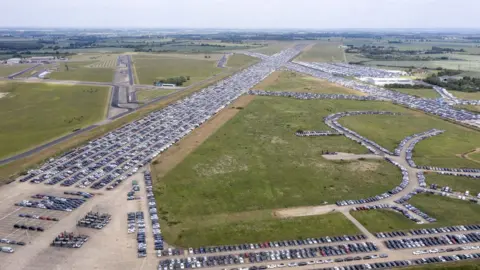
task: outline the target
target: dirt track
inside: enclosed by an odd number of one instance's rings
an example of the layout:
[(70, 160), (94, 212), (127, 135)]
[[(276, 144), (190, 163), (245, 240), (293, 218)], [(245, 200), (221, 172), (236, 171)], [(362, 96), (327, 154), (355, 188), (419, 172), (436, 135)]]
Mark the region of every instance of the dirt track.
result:
[(369, 159), (383, 159), (383, 157), (378, 155), (372, 154), (361, 154), (341, 153), (336, 153), (338, 154), (330, 155), (322, 155), (323, 158), (330, 160), (350, 160)]
[(235, 116), (240, 110), (233, 107), (246, 107), (256, 96), (245, 95), (240, 97), (226, 108), (218, 113), (212, 118), (201, 126), (193, 131), (181, 141), (178, 145), (174, 145), (153, 162), (152, 169), (158, 177), (162, 177), (169, 171), (179, 164), (183, 160), (192, 152), (206, 140), (224, 124)]

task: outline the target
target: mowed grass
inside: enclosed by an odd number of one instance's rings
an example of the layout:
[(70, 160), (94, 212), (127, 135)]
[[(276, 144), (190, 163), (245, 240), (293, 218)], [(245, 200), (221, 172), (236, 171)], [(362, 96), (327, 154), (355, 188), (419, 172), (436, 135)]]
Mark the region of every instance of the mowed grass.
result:
[(428, 98), (439, 98), (440, 96), (435, 90), (431, 89), (426, 89), (422, 88), (418, 89), (402, 88), (395, 88), (391, 90), (393, 90), (403, 93), (419, 97)]
[(140, 55), (133, 55), (133, 61), (136, 71), (137, 83), (151, 85), (154, 81), (175, 77), (183, 76), (185, 77), (190, 76), (190, 79), (181, 86), (187, 86), (212, 76), (222, 71), (222, 69), (216, 67), (217, 62), (213, 58), (204, 59), (196, 57), (194, 58), (178, 57), (168, 56), (168, 54), (152, 56), (153, 55), (146, 56)]
[(464, 261), (450, 262), (438, 264), (432, 264), (417, 266), (408, 267), (402, 269), (415, 270), (480, 270), (480, 264), (478, 264), (478, 259), (476, 260), (468, 260)]
[(437, 195), (421, 194), (414, 197), (408, 202), (433, 217), (437, 219), (438, 222), (426, 224), (417, 224), (398, 213), (384, 209), (365, 211), (351, 212), (352, 215), (371, 232), (384, 232), (398, 230), (403, 230), (425, 228), (434, 228), (438, 227), (458, 225), (480, 224), (480, 205), (465, 201), (444, 197)]
[(393, 116), (387, 115), (362, 115), (345, 117), (340, 119), (339, 123), (378, 143), (384, 147), (393, 151), (401, 140), (408, 136), (435, 128), (445, 130), (443, 134), (420, 141), (415, 147), (413, 156), (417, 165), (428, 165), (442, 167), (462, 167), (479, 168), (480, 164), (476, 162), (461, 157), (461, 153), (466, 153), (476, 149), (480, 144), (480, 132), (473, 129), (468, 128), (431, 116), (419, 112), (406, 115)]
[(444, 175), (435, 173), (430, 173), (425, 175), (426, 177), (426, 182), (428, 186), (431, 184), (436, 184), (441, 187), (445, 187), (447, 186), (451, 188), (456, 192), (461, 192), (470, 191), (470, 195), (476, 196), (480, 191), (480, 181), (477, 179), (467, 177), (459, 176)]
[(246, 66), (254, 64), (259, 62), (260, 60), (256, 58), (247, 55), (239, 54), (235, 54), (233, 55), (232, 55), (228, 58), (226, 66), (229, 67), (237, 68)]
[(339, 86), (330, 82), (294, 72), (286, 71), (276, 71), (252, 89), (272, 91), (280, 91), (303, 92), (335, 94), (345, 94), (362, 95), (361, 92)]
[(0, 133), (0, 157), (6, 157), (33, 147), (68, 133), (77, 128), (85, 127), (102, 119), (105, 115), (105, 109), (108, 101), (109, 93), (109, 87), (75, 86), (71, 86), (35, 83), (5, 83), (0, 85), (0, 91), (9, 94), (5, 97), (0, 99)]
[(215, 245), (226, 245), (272, 241), (277, 241), (293, 239), (303, 239), (313, 237), (345, 235), (359, 234), (360, 232), (353, 223), (351, 223), (342, 213), (330, 213), (325, 215), (282, 219), (271, 217), (266, 218), (246, 221), (224, 222), (220, 224), (205, 226), (200, 223), (193, 224), (188, 228), (182, 230), (177, 234), (172, 234), (172, 230), (167, 230), (164, 234), (167, 242), (176, 246), (185, 247), (195, 247)]
[[(48, 79), (63, 80), (85, 81), (102, 82), (110, 82), (113, 80), (114, 72), (115, 72), (113, 68), (95, 68), (89, 67), (87, 66), (95, 63), (91, 62), (68, 62), (59, 64), (58, 69), (48, 75)], [(67, 69), (66, 65), (68, 66), (68, 71)]]
[(33, 66), (32, 64), (27, 64), (9, 65), (1, 65), (0, 63), (0, 77), (6, 77), (12, 74), (23, 70)]
[(161, 96), (166, 96), (176, 91), (174, 90), (166, 90), (150, 89), (146, 89), (144, 90), (137, 90), (137, 101), (141, 102), (145, 102)]
[(306, 50), (295, 59), (299, 61), (312, 62), (343, 62), (345, 57), (343, 52), (343, 48), (340, 47), (341, 44), (337, 42), (319, 42), (309, 49)]
[(469, 111), (477, 113), (480, 113), (480, 106), (478, 105), (455, 105), (455, 107)]

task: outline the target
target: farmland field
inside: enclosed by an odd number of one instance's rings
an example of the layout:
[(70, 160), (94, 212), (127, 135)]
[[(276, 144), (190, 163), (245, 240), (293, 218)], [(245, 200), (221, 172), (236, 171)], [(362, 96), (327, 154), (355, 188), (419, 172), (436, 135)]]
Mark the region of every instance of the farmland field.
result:
[(314, 62), (344, 62), (344, 55), (343, 50), (340, 46), (341, 44), (337, 42), (321, 42), (316, 44), (310, 49), (305, 51), (295, 59), (299, 61)]
[(0, 87), (0, 92), (9, 93), (6, 97), (0, 99), (0, 131), (0, 142), (1, 148), (0, 157), (5, 157), (20, 152), (68, 133), (75, 129), (85, 127), (103, 119), (109, 95), (109, 87), (76, 86), (54, 85), (38, 83), (2, 83)]
[(476, 71), (476, 72), (480, 71), (480, 65), (472, 65), (469, 61), (455, 60), (430, 61), (389, 61), (375, 60), (364, 63), (367, 65), (372, 66), (379, 66), (402, 67), (410, 67), (421, 68), (425, 67), (427, 68), (434, 69), (440, 67), (447, 69), (457, 70), (458, 69), (468, 71)]
[(420, 88), (420, 89), (400, 88), (396, 88), (392, 90), (419, 97), (428, 98), (439, 98), (440, 96), (435, 90), (431, 89)]
[(16, 65), (0, 65), (0, 77), (6, 77), (12, 74), (23, 70), (33, 66), (33, 64), (20, 64)]
[(433, 228), (445, 226), (477, 224), (480, 222), (480, 205), (465, 201), (434, 195), (421, 194), (413, 196), (409, 203), (433, 217), (437, 219), (437, 222), (428, 224), (417, 224), (398, 213), (388, 210), (381, 209), (365, 211), (351, 212), (351, 214), (371, 232), (382, 232), (398, 230), (402, 230), (424, 228)]
[(58, 80), (70, 80), (83, 81), (106, 82), (110, 82), (113, 80), (114, 72), (115, 72), (113, 68), (97, 68), (87, 67), (90, 65), (95, 64), (95, 62), (68, 62), (59, 64), (58, 69), (50, 74), (49, 73), (48, 78)]
[[(256, 97), (247, 107), (240, 109), (237, 115), (218, 130), (174, 168), (164, 175), (157, 176), (155, 161), (152, 170), (155, 181), (154, 191), (161, 208), (159, 212), (163, 223), (165, 234), (171, 236), (166, 240), (181, 241), (182, 245), (195, 244), (199, 236), (189, 239), (194, 233), (190, 233), (188, 238), (177, 239), (180, 232), (188, 232), (204, 220), (207, 222), (221, 216), (220, 221), (251, 214), (279, 208), (312, 205), (320, 205), (326, 202), (331, 203), (339, 199), (354, 199), (381, 193), (398, 184), (400, 177), (399, 169), (381, 160), (349, 161), (329, 161), (320, 157), (322, 150), (357, 153), (367, 153), (366, 149), (344, 137), (300, 138), (294, 135), (295, 130), (304, 129), (329, 130), (321, 120), (325, 116), (335, 112), (350, 110), (364, 110), (373, 109), (409, 112), (405, 109), (388, 103), (378, 102), (336, 101), (316, 100), (311, 101), (269, 97)], [(227, 238), (234, 233), (227, 226), (218, 229)], [(257, 220), (253, 216), (252, 224)], [(221, 239), (220, 234), (214, 239)]]
[(91, 62), (85, 66), (92, 68), (115, 68), (116, 66), (117, 59), (119, 55), (117, 54), (104, 53), (100, 54), (81, 53), (81, 54), (74, 55), (70, 57), (70, 61), (74, 62), (83, 61)]
[(464, 192), (468, 190), (472, 195), (476, 196), (480, 191), (480, 184), (478, 179), (460, 176), (443, 175), (434, 173), (430, 173), (425, 175), (426, 177), (426, 181), (427, 185), (433, 184), (437, 184), (441, 187), (447, 187), (445, 186), (451, 187), (453, 191), (458, 192)]
[(361, 92), (346, 88), (329, 82), (325, 80), (318, 79), (310, 76), (288, 71), (276, 71), (260, 83), (253, 88), (254, 89), (272, 91), (280, 91), (303, 92), (322, 93), (333, 94), (337, 93), (338, 94), (363, 95)]
[(146, 89), (142, 90), (137, 90), (137, 101), (141, 102), (145, 102), (161, 96), (165, 96), (174, 92), (176, 91), (174, 90), (165, 90), (149, 89)]
[(401, 140), (408, 136), (434, 128), (445, 130), (445, 133), (421, 141), (416, 145), (413, 157), (415, 161), (418, 165), (427, 165), (443, 167), (467, 167), (480, 168), (480, 164), (476, 162), (460, 157), (459, 155), (476, 149), (480, 144), (480, 132), (431, 116), (420, 113), (416, 113), (408, 115), (393, 116), (385, 115), (362, 115), (345, 117), (339, 120), (340, 123), (366, 137), (393, 151)]
[(234, 54), (229, 57), (226, 66), (228, 67), (239, 68), (244, 66), (249, 65), (256, 63), (260, 62), (259, 61), (258, 59), (253, 57), (241, 54)]
[(173, 56), (169, 56), (168, 54), (150, 55), (144, 55), (141, 54), (133, 56), (133, 61), (138, 78), (136, 78), (138, 83), (151, 85), (156, 80), (182, 76), (186, 77), (190, 75), (190, 79), (183, 86), (187, 86), (191, 84), (205, 79), (221, 72), (222, 69), (216, 67), (217, 57), (205, 58), (201, 59), (198, 55), (193, 58)]

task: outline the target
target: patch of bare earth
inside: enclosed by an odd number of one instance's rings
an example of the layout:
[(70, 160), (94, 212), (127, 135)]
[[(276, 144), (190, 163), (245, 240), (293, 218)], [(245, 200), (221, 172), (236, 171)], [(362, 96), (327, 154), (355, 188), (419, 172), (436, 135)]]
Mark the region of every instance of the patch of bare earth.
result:
[(321, 215), (333, 212), (335, 211), (335, 205), (324, 205), (322, 206), (314, 206), (298, 207), (292, 208), (278, 209), (274, 211), (274, 215), (277, 217), (282, 218), (297, 217), (306, 216)]
[(379, 163), (373, 162), (361, 161), (357, 161), (359, 162), (355, 162), (348, 164), (347, 168), (352, 171), (358, 172), (373, 171), (377, 170), (378, 166), (379, 168)]
[(342, 153), (341, 152), (333, 155), (322, 155), (322, 157), (328, 160), (350, 160), (369, 159), (383, 159), (383, 157), (378, 155), (370, 154), (360, 154)]
[(247, 106), (256, 96), (245, 95), (240, 97), (229, 106), (218, 113), (212, 118), (201, 126), (193, 131), (177, 144), (171, 147), (154, 161), (152, 165), (157, 177), (162, 177), (182, 161), (224, 124), (235, 116), (240, 110), (235, 108)]
[(9, 93), (4, 93), (0, 92), (0, 99), (7, 96), (8, 94)]

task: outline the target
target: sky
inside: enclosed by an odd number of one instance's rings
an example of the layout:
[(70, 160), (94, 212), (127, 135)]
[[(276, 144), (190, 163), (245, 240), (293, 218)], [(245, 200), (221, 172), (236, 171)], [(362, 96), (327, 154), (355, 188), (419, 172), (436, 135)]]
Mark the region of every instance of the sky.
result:
[(480, 0), (75, 0), (71, 1), (49, 0), (23, 0), (20, 5), (17, 1), (3, 1), (0, 19), (0, 27), (32, 27), (47, 28), (55, 27), (96, 28), (234, 28), (259, 29), (331, 29), (354, 28), (480, 28), (480, 17), (478, 13), (480, 6)]

